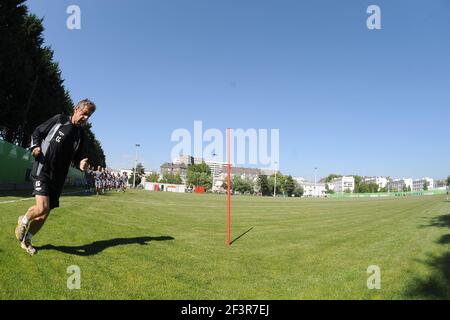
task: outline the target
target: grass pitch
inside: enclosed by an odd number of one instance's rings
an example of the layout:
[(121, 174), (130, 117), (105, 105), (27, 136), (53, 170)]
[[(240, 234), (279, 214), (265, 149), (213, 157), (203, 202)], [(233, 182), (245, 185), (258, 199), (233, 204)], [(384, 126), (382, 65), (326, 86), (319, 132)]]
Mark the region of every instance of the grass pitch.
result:
[[(226, 231), (227, 213), (225, 196), (188, 194), (157, 193), (142, 191), (128, 191), (124, 194), (112, 192), (104, 196), (67, 195), (61, 198), (61, 208), (53, 211), (47, 223), (33, 241), (40, 251), (31, 258), (20, 247), (14, 236), (14, 230), (18, 216), (26, 211), (33, 201), (14, 196), (0, 196), (0, 299), (430, 299), (450, 299), (450, 202), (445, 202), (444, 196), (417, 197), (394, 199), (315, 200), (278, 198), (232, 197), (232, 247), (226, 248)], [(67, 268), (73, 265), (79, 266), (81, 273), (81, 290), (67, 289)], [(369, 265), (378, 265), (381, 271), (381, 290), (368, 290), (367, 285)]]

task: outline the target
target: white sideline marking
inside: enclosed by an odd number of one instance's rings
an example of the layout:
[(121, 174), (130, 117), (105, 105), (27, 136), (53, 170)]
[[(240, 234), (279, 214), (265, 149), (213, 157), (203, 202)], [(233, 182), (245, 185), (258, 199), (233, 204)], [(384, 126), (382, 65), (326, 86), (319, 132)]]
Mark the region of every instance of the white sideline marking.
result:
[[(30, 200), (34, 199), (34, 197), (30, 197), (30, 198), (19, 199), (15, 200), (4, 201), (0, 202), (0, 204), (6, 204), (13, 203), (17, 202)], [(65, 195), (78, 193), (85, 192), (83, 191), (78, 191), (74, 192), (62, 193), (62, 195)]]

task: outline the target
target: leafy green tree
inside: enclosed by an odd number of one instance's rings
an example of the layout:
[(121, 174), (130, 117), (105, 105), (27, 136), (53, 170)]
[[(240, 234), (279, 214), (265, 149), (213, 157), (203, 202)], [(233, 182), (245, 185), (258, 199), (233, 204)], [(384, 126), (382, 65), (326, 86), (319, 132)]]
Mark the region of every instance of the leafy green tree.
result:
[(254, 181), (253, 181), (249, 178), (245, 178), (244, 181), (244, 193), (248, 193), (252, 195), (255, 193), (255, 185)]
[[(29, 146), (31, 134), (36, 127), (56, 114), (61, 114), (71, 115), (73, 107), (73, 103), (68, 92), (65, 88), (58, 63), (54, 61), (52, 48), (45, 46), (43, 35), (44, 29), (42, 19), (29, 13), (24, 0), (1, 0), (0, 6), (0, 138), (25, 148)], [(105, 156), (100, 142), (96, 139), (91, 127), (89, 124), (83, 128), (87, 137), (85, 146), (89, 161), (92, 166), (106, 166)]]
[(87, 141), (84, 145), (84, 150), (87, 155), (90, 164), (96, 168), (99, 166), (106, 167), (106, 159), (101, 143), (95, 136), (91, 129), (91, 124), (87, 124), (83, 127), (86, 137)]
[(187, 185), (190, 186), (203, 186), (206, 190), (210, 190), (212, 187), (212, 177), (210, 167), (204, 162), (200, 163), (202, 164), (195, 164), (188, 167), (187, 176)]
[[(226, 192), (228, 189), (228, 182), (227, 180), (223, 182), (221, 188), (225, 190)], [(232, 182), (231, 180), (231, 184), (232, 186)], [(231, 187), (230, 189), (232, 189)]]
[(447, 186), (450, 186), (450, 176), (448, 176), (447, 181)]
[(242, 189), (243, 181), (239, 175), (234, 175), (231, 179), (231, 187), (232, 193), (241, 193)]
[(177, 174), (173, 173), (166, 172), (168, 173), (164, 173), (162, 179), (161, 178), (161, 183), (179, 184), (181, 184), (183, 183), (180, 174), (176, 173)]
[[(145, 169), (141, 162), (136, 165), (135, 185), (136, 186), (140, 184), (142, 180), (142, 178), (145, 174)], [(129, 177), (129, 184), (133, 185), (134, 177), (134, 168), (132, 168), (131, 171), (132, 171)]]
[(372, 182), (368, 184), (369, 186), (369, 192), (372, 193), (377, 193), (379, 192), (379, 188), (380, 188), (378, 184), (374, 182)]
[[(284, 194), (284, 189), (286, 181), (286, 178), (281, 172), (277, 172), (276, 177), (276, 194)], [(272, 196), (274, 191), (275, 185), (275, 174), (274, 174), (269, 177), (268, 178), (268, 184), (271, 191)]]
[[(286, 193), (286, 182), (287, 176), (283, 175), (280, 171), (279, 175), (277, 175), (277, 185), (279, 185), (279, 193), (283, 194), (284, 196)], [(277, 193), (278, 195), (278, 190)]]
[(423, 189), (424, 191), (428, 191), (429, 187), (429, 185), (428, 181), (425, 181), (424, 186), (423, 184)]
[(183, 184), (183, 180), (180, 174), (177, 173), (174, 178), (174, 184)]
[(290, 197), (291, 197), (294, 192), (296, 187), (296, 183), (292, 177), (291, 175), (290, 175), (286, 177), (285, 184), (284, 188), (289, 198)]
[(294, 190), (294, 196), (297, 197), (302, 197), (304, 193), (304, 189), (300, 186), (297, 186)]
[(369, 183), (363, 182), (361, 182), (357, 185), (355, 185), (355, 189), (354, 192), (357, 193), (377, 193), (379, 188), (378, 184), (377, 184), (373, 182)]
[(335, 194), (335, 191), (330, 189), (328, 183), (325, 185), (326, 192), (325, 190), (326, 195), (327, 194)]
[(353, 175), (355, 181), (355, 185), (358, 185), (362, 183), (363, 182), (363, 178), (362, 177), (357, 175)]
[(154, 183), (159, 182), (160, 175), (158, 173), (154, 172), (151, 173), (151, 174), (146, 177), (149, 182), (153, 182)]
[(337, 178), (342, 177), (342, 175), (336, 174), (331, 174), (326, 177), (320, 180), (320, 182), (324, 183), (328, 183), (332, 181), (333, 179)]
[(269, 196), (272, 194), (270, 188), (269, 189), (268, 179), (266, 175), (258, 175), (257, 181), (257, 185), (259, 189), (259, 192), (264, 196)]
[[(254, 185), (252, 181), (248, 178), (242, 179), (240, 175), (235, 175), (231, 180), (231, 189), (233, 193), (246, 194), (253, 194), (254, 192)], [(227, 182), (224, 182), (223, 187), (226, 191), (227, 187)]]

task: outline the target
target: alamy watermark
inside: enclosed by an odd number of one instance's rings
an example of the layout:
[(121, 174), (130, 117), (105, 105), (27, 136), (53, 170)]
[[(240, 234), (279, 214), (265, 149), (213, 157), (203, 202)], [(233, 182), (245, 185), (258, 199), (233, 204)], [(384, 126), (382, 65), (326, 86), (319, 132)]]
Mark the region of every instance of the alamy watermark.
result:
[[(250, 128), (248, 129), (230, 129), (230, 154), (231, 162), (234, 166), (255, 165), (259, 166), (263, 168), (278, 169), (279, 160), (280, 136), (279, 129), (258, 129)], [(179, 128), (174, 130), (171, 135), (171, 141), (178, 143), (171, 149), (171, 158), (173, 163), (181, 155), (191, 155), (197, 158), (201, 158), (213, 161), (222, 162), (227, 162), (227, 131), (214, 128), (210, 128), (204, 131), (203, 125), (203, 121), (194, 121), (193, 133), (187, 129), (183, 128)]]
[(379, 290), (381, 289), (381, 270), (379, 266), (375, 265), (372, 265), (367, 268), (367, 274), (371, 275), (367, 278), (367, 288), (370, 290), (376, 289)]
[[(66, 21), (66, 25), (69, 30), (81, 30), (81, 9), (78, 5), (74, 5), (74, 4), (67, 7), (66, 12), (69, 15)], [(377, 5), (369, 5), (367, 8), (366, 13), (371, 15), (366, 19), (366, 25), (369, 30), (381, 30), (381, 8)]]
[(81, 270), (79, 266), (75, 265), (72, 265), (67, 268), (67, 274), (71, 274), (70, 275), (67, 280), (67, 287), (70, 291), (75, 289), (77, 290), (81, 289)]
[(368, 29), (371, 30), (381, 30), (381, 10), (379, 6), (377, 5), (370, 5), (367, 9), (367, 14), (371, 14), (370, 15), (367, 19), (366, 24)]
[(69, 30), (80, 30), (81, 28), (81, 10), (79, 6), (77, 5), (71, 5), (67, 7), (66, 13), (69, 14), (69, 15), (66, 21), (66, 25)]

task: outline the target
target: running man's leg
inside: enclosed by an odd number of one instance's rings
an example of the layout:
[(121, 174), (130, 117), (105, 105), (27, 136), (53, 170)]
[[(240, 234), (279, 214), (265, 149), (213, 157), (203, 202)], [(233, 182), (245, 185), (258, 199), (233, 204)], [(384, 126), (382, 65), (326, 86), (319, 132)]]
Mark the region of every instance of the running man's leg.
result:
[(27, 212), (24, 216), (20, 216), (19, 219), (18, 224), (15, 231), (16, 237), (19, 241), (23, 240), (25, 236), (32, 221), (37, 218), (41, 217), (48, 214), (50, 210), (50, 205), (49, 196), (37, 195), (35, 196), (36, 204), (29, 208)]
[(28, 233), (34, 236), (37, 234), (45, 223), (48, 217), (50, 212), (48, 212), (48, 213), (39, 217), (34, 219), (31, 223), (29, 228)]
[(30, 221), (48, 214), (50, 211), (50, 201), (49, 196), (45, 196), (37, 195), (35, 197), (36, 201), (36, 205), (35, 205), (28, 209), (26, 216)]
[(31, 221), (29, 228), (22, 242), (21, 243), (21, 248), (25, 250), (28, 254), (32, 255), (32, 256), (36, 254), (37, 251), (35, 247), (33, 246), (32, 241), (33, 236), (36, 235), (43, 226), (48, 217), (49, 213), (46, 214), (38, 217)]

